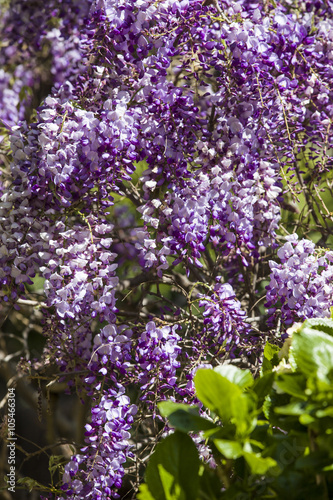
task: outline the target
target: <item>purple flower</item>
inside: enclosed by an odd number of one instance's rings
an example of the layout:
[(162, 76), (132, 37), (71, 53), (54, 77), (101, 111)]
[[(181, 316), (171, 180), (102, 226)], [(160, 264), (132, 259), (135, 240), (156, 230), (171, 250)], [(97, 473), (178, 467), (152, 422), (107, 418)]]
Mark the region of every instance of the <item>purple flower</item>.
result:
[(299, 240), (296, 234), (287, 237), (287, 242), (279, 249), (277, 254), (280, 260), (280, 264), (270, 260), (271, 275), (269, 284), (266, 288), (267, 305), (272, 323), (279, 314), (284, 325), (288, 326), (294, 322), (301, 321), (313, 317), (325, 317), (330, 315), (330, 308), (333, 303), (333, 288), (332, 284), (333, 272), (333, 253), (328, 250), (317, 248), (313, 242), (305, 239)]
[(209, 348), (213, 348), (217, 352), (220, 348), (222, 344), (226, 348), (224, 349), (233, 351), (235, 347), (243, 342), (250, 331), (249, 324), (245, 323), (246, 314), (237, 298), (231, 284), (225, 284), (217, 283), (214, 287), (213, 292), (208, 295), (200, 295), (199, 307), (204, 307), (203, 318), (204, 316), (204, 326), (203, 331), (204, 341), (207, 342)]
[(66, 498), (76, 500), (90, 498), (94, 500), (99, 500), (103, 498), (119, 498), (115, 490), (120, 486), (124, 471), (123, 464), (131, 454), (129, 441), (131, 425), (137, 409), (135, 405), (131, 405), (128, 397), (124, 395), (124, 389), (119, 385), (118, 391), (110, 390), (103, 394), (98, 404), (91, 409), (91, 422), (86, 425), (85, 441), (87, 445), (82, 449), (80, 454), (74, 455), (66, 466), (63, 478), (63, 491), (67, 494)]
[(146, 399), (151, 391), (155, 389), (161, 394), (161, 391), (165, 391), (170, 388), (174, 388), (176, 381), (176, 370), (181, 366), (178, 358), (182, 348), (178, 345), (180, 338), (176, 331), (179, 325), (157, 327), (154, 321), (147, 322), (147, 324), (144, 332), (139, 336), (135, 358), (137, 365), (137, 377), (142, 393), (141, 399)]

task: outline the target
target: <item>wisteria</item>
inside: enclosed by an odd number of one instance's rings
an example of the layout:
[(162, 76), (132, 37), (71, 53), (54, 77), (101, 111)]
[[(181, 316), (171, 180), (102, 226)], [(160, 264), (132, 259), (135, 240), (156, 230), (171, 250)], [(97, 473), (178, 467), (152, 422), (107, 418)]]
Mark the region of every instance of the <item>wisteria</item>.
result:
[[(130, 436), (129, 432), (137, 408), (130, 404), (129, 398), (123, 394), (124, 390), (122, 387), (119, 391), (110, 390), (101, 399), (98, 405), (93, 407), (91, 423), (86, 425), (85, 440), (88, 445), (80, 450), (82, 454), (76, 455), (65, 467), (62, 489), (66, 492), (66, 497), (83, 498), (101, 498), (110, 496), (115, 487), (120, 487), (124, 472), (123, 465), (130, 453), (128, 440)], [(79, 466), (82, 462), (86, 463), (87, 470), (78, 474)]]
[[(319, 248), (310, 240), (298, 240), (297, 234), (287, 237), (288, 241), (277, 252), (280, 263), (270, 261), (271, 275), (270, 282), (267, 288), (267, 301), (268, 313), (272, 313), (277, 316), (279, 311), (284, 325), (289, 325), (296, 321), (302, 321), (308, 318), (317, 317), (329, 317), (333, 301), (332, 277), (333, 273), (333, 255), (332, 251)], [(277, 307), (280, 301), (281, 307)]]
[(1, 42), (0, 51), (0, 195), (0, 313), (5, 322), (26, 306), (38, 312), (45, 347), (33, 361), (25, 351), (20, 365), (34, 377), (64, 383), (66, 394), (76, 394), (89, 408), (84, 440), (76, 443), (62, 475), (56, 498), (72, 500), (119, 498), (125, 473), (135, 499), (145, 462), (163, 431), (156, 403), (171, 397), (174, 402), (194, 399), (193, 376), (199, 366), (216, 366), (227, 361), (257, 370), (265, 337), (278, 344), (291, 323), (313, 317), (329, 316), (333, 304), (332, 267), (332, 215), (333, 21), (333, 7), (331, 1), (301, 2), (280, 1), (126, 0), (53, 0), (48, 3), (12, 0), (0, 15)]
[(204, 307), (203, 317), (204, 321), (203, 337), (209, 339), (210, 347), (214, 347), (218, 350), (223, 345), (228, 351), (233, 349), (241, 342), (247, 342), (246, 336), (250, 330), (249, 325), (245, 323), (246, 315), (245, 311), (241, 309), (241, 304), (236, 298), (231, 284), (222, 284), (218, 283), (214, 287), (213, 295), (204, 295), (200, 297), (199, 306)]
[(177, 325), (173, 326), (172, 331), (168, 325), (161, 328), (156, 328), (155, 322), (149, 322), (146, 326), (145, 330), (138, 339), (138, 344), (135, 359), (138, 365), (138, 381), (144, 394), (141, 399), (148, 398), (150, 394), (149, 387), (157, 388), (160, 391), (174, 386), (177, 379), (176, 374), (176, 370), (180, 367), (180, 363), (177, 359), (181, 349), (178, 345), (180, 338), (175, 332)]

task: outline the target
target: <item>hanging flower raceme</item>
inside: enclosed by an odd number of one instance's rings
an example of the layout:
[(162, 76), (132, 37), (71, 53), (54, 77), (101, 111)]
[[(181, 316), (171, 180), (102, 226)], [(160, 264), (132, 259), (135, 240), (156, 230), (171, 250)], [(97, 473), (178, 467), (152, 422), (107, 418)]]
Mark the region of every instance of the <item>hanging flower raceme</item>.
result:
[(333, 305), (333, 288), (332, 284), (333, 274), (333, 251), (317, 248), (313, 242), (305, 239), (299, 240), (296, 233), (287, 237), (287, 242), (276, 252), (281, 262), (270, 261), (271, 274), (269, 284), (266, 288), (268, 313), (272, 315), (271, 320), (275, 322), (276, 316), (281, 316), (281, 321), (286, 327), (297, 321), (303, 321), (308, 318), (317, 317), (329, 317), (330, 309)]
[[(131, 353), (132, 331), (124, 325), (120, 327), (109, 323), (94, 336), (93, 345), (90, 349), (91, 355), (86, 367), (85, 390), (92, 397), (93, 405), (89, 422), (85, 427), (85, 446), (72, 456), (70, 461), (65, 467), (62, 489), (66, 494), (66, 498), (76, 500), (90, 498), (94, 500), (99, 500), (105, 498), (119, 498), (117, 491), (121, 484), (124, 473), (124, 464), (129, 458), (133, 458), (130, 441), (130, 432), (134, 417), (137, 412), (137, 405), (130, 404), (130, 400), (125, 394), (125, 387), (118, 381), (121, 377), (125, 380), (131, 359)], [(101, 387), (110, 382), (113, 387), (106, 390)]]
[(145, 330), (139, 337), (135, 358), (137, 369), (137, 378), (140, 385), (140, 389), (143, 393), (140, 397), (141, 400), (150, 400), (158, 391), (159, 397), (163, 399), (163, 393), (165, 393), (170, 389), (174, 389), (177, 380), (176, 371), (180, 366), (178, 357), (181, 351), (180, 342), (180, 337), (176, 332), (178, 325), (157, 327), (155, 322), (151, 321), (147, 323)]
[(62, 490), (66, 493), (66, 499), (79, 500), (98, 500), (109, 498), (120, 498), (115, 489), (120, 488), (124, 471), (123, 465), (131, 455), (129, 442), (131, 425), (137, 410), (135, 405), (131, 405), (129, 399), (124, 393), (124, 388), (120, 386), (116, 390), (112, 389), (105, 391), (100, 400), (91, 410), (91, 422), (86, 424), (85, 441), (87, 445), (81, 449), (79, 454), (75, 455), (65, 467)]
[(204, 307), (203, 315), (204, 319), (203, 338), (199, 340), (207, 344), (208, 349), (212, 349), (216, 353), (223, 346), (226, 350), (231, 351), (238, 345), (246, 340), (246, 336), (250, 333), (250, 328), (249, 324), (245, 322), (246, 318), (246, 312), (242, 309), (241, 304), (237, 298), (231, 284), (223, 284), (218, 282), (214, 287), (213, 292), (208, 295), (200, 295), (199, 307)]

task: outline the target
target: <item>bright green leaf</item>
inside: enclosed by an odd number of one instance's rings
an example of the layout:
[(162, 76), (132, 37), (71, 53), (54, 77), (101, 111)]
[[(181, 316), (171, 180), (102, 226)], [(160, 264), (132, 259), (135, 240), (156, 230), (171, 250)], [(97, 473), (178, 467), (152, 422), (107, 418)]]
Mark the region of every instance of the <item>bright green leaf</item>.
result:
[(261, 475), (266, 473), (269, 469), (275, 467), (278, 463), (273, 459), (269, 457), (265, 458), (261, 457), (259, 454), (247, 452), (244, 452), (243, 455), (245, 459), (251, 470), (252, 475), (253, 474), (257, 474)]
[(268, 342), (267, 342), (264, 349), (264, 354), (262, 366), (262, 372), (264, 375), (267, 371), (268, 372), (272, 371), (273, 367), (278, 365), (280, 361), (278, 354), (280, 350), (281, 349), (277, 346)]
[(150, 492), (147, 484), (145, 483), (140, 485), (139, 490), (137, 497), (138, 500), (155, 500), (155, 498)]
[(184, 491), (179, 483), (174, 480), (174, 474), (170, 473), (164, 468), (162, 464), (158, 464), (157, 466), (162, 485), (166, 500), (186, 500), (186, 497)]
[(315, 418), (310, 415), (306, 413), (304, 413), (300, 415), (299, 420), (302, 425), (308, 426), (315, 422)]
[[(325, 332), (331, 336), (333, 336), (333, 318), (313, 318), (306, 320), (303, 325), (303, 327), (307, 328), (308, 326), (309, 328)], [(331, 308), (332, 310), (333, 312), (333, 308)]]
[(333, 406), (330, 406), (330, 407), (320, 410), (318, 410), (315, 414), (316, 417), (319, 418), (329, 417), (333, 417)]
[(220, 416), (223, 420), (228, 421), (234, 416), (235, 412), (236, 403), (241, 397), (243, 393), (240, 387), (228, 380), (217, 372), (211, 369), (199, 369), (196, 374), (194, 380), (197, 397), (205, 406)]
[(329, 382), (328, 375), (333, 372), (333, 337), (326, 333), (304, 326), (301, 330), (294, 333), (292, 340), (291, 349), (297, 365), (301, 372), (310, 377), (316, 377), (324, 382)]
[(306, 380), (302, 374), (292, 373), (288, 373), (286, 374), (281, 374), (277, 377), (276, 381), (276, 385), (282, 390), (286, 393), (303, 400), (307, 400), (307, 396), (305, 394), (306, 384)]
[(291, 402), (291, 403), (284, 406), (276, 407), (274, 409), (275, 413), (283, 415), (288, 415), (292, 416), (292, 415), (296, 416), (301, 415), (306, 411), (306, 407), (304, 402), (297, 401), (295, 402)]
[(256, 423), (256, 395), (243, 393), (242, 389), (237, 385), (221, 375), (217, 371), (209, 369), (201, 369), (197, 371), (194, 381), (198, 398), (203, 402), (205, 406), (220, 416), (224, 423), (230, 422), (235, 424), (238, 435), (244, 436), (252, 431)]
[(185, 411), (194, 415), (199, 415), (199, 410), (197, 406), (190, 406), (186, 404), (178, 403), (171, 401), (164, 401), (160, 403), (159, 402), (158, 407), (162, 416), (166, 418), (168, 418), (170, 414), (171, 414), (180, 409)]
[(175, 433), (168, 436), (158, 444), (147, 466), (145, 478), (150, 493), (154, 500), (194, 500), (197, 498), (199, 479), (198, 473), (200, 464), (198, 453), (196, 447), (191, 438), (182, 432), (176, 431)]
[(231, 459), (236, 459), (243, 455), (243, 449), (240, 443), (236, 441), (226, 440), (216, 439), (213, 441), (216, 447), (226, 458)]
[(226, 378), (231, 382), (237, 384), (239, 387), (244, 388), (252, 386), (254, 382), (254, 380), (250, 370), (246, 369), (242, 369), (230, 364), (218, 365), (214, 370), (215, 371)]
[(265, 447), (265, 445), (263, 443), (253, 439), (249, 439), (248, 442), (251, 445), (258, 447), (260, 449), (264, 449)]

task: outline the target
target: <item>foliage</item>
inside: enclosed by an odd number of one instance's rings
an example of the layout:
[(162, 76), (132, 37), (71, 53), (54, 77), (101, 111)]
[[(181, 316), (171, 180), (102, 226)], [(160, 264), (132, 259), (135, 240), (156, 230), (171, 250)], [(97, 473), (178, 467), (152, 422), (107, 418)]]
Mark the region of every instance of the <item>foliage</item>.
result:
[[(233, 499), (262, 499), (266, 498), (315, 499), (330, 499), (333, 492), (333, 454), (332, 437), (333, 415), (333, 319), (315, 320), (310, 319), (297, 326), (287, 341), (286, 347), (276, 353), (276, 348), (267, 342), (263, 359), (265, 367), (259, 377), (254, 379), (249, 371), (227, 364), (211, 369), (201, 369), (196, 372), (195, 381), (197, 397), (209, 411), (209, 419), (200, 417), (198, 407), (166, 401), (159, 404), (160, 413), (169, 419), (170, 425), (178, 430), (166, 437), (157, 447), (149, 462), (146, 472), (146, 483), (140, 487), (139, 500)], [(199, 459), (199, 453), (192, 440), (184, 433), (201, 433), (215, 460), (214, 468)]]

